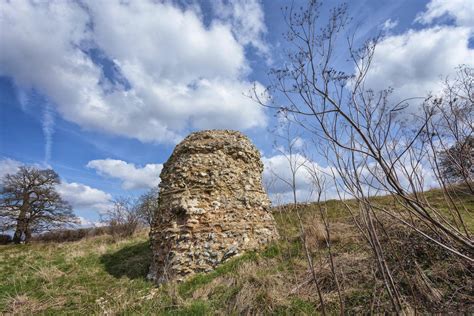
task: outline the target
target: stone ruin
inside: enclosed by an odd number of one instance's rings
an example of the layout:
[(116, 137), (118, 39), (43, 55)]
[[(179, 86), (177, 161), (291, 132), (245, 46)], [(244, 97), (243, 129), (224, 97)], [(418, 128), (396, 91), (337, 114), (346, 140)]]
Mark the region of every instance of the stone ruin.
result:
[(180, 281), (196, 273), (211, 271), (219, 264), (246, 251), (258, 249), (279, 237), (270, 208), (270, 202), (262, 186), (262, 175), (263, 167), (259, 152), (249, 139), (239, 132), (227, 130), (208, 130), (191, 134), (177, 145), (169, 160), (165, 163), (161, 174), (159, 205), (150, 234), (153, 255), (149, 277), (159, 283), (175, 280)]

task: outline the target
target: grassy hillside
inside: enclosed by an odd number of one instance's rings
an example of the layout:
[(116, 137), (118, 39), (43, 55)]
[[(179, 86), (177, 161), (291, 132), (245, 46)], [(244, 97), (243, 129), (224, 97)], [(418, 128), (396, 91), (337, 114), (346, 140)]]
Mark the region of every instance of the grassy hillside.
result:
[[(150, 255), (146, 232), (142, 232), (129, 239), (117, 241), (106, 235), (69, 243), (0, 246), (0, 312), (23, 314), (43, 313), (108, 314), (160, 314), (181, 315), (262, 313), (269, 314), (316, 314), (319, 307), (319, 300), (307, 266), (297, 227), (297, 218), (293, 211), (277, 207), (274, 212), (282, 238), (279, 242), (258, 253), (249, 253), (225, 263), (212, 273), (199, 275), (184, 283), (166, 285), (158, 288), (146, 279)], [(382, 238), (388, 259), (407, 305), (421, 311), (472, 311), (474, 294), (472, 266), (457, 262), (443, 250), (425, 243), (420, 237), (396, 225), (387, 225), (386, 238)], [(375, 263), (367, 246), (339, 201), (328, 201), (325, 205), (330, 215), (335, 268), (338, 272), (343, 292), (346, 311), (350, 313), (386, 310), (390, 308), (380, 277), (375, 272)], [(317, 206), (313, 204), (299, 207), (307, 229), (307, 241), (312, 252), (316, 273), (328, 310), (334, 314), (338, 308), (338, 296), (330, 268)], [(443, 203), (439, 192), (433, 191), (430, 197), (431, 203)], [(467, 208), (474, 211), (474, 197), (464, 196)], [(471, 231), (473, 231), (473, 216), (467, 216)], [(392, 203), (388, 197), (383, 197), (383, 203)], [(406, 269), (413, 269), (413, 273), (406, 275)], [(417, 258), (415, 263), (408, 258)]]

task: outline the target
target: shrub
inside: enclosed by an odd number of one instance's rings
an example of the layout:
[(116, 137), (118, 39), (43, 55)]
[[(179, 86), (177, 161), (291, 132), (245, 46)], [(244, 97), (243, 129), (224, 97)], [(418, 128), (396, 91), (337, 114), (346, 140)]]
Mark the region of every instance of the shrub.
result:
[(104, 224), (108, 226), (109, 232), (114, 238), (125, 237), (133, 235), (142, 222), (138, 200), (125, 197), (120, 197), (113, 201), (112, 207), (102, 214), (101, 219)]
[(87, 237), (92, 237), (107, 234), (109, 233), (109, 227), (93, 227), (89, 228), (69, 229), (55, 230), (40, 234), (33, 237), (33, 241), (44, 242), (57, 242), (55, 243), (64, 242), (68, 242), (77, 241)]

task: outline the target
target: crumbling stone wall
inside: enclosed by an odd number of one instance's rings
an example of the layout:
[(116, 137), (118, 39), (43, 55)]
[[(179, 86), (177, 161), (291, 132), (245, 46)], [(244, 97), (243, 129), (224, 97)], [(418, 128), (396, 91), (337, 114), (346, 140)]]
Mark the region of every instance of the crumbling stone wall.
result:
[(194, 273), (210, 271), (222, 262), (245, 251), (257, 249), (278, 237), (273, 217), (269, 210), (270, 203), (262, 185), (261, 177), (263, 168), (259, 152), (249, 139), (239, 132), (227, 130), (208, 130), (191, 134), (178, 145), (169, 159), (164, 165), (161, 175), (159, 205), (150, 234), (153, 254), (149, 277), (160, 283), (170, 280), (180, 281)]

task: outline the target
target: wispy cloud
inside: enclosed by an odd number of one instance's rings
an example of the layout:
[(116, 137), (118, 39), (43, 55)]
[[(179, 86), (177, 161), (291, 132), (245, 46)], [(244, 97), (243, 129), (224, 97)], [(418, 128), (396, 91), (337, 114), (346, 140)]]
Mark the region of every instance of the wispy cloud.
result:
[(42, 129), (44, 136), (45, 141), (44, 156), (44, 165), (48, 165), (51, 158), (52, 147), (53, 143), (53, 138), (55, 122), (54, 117), (54, 112), (49, 103), (45, 103), (47, 104), (43, 107), (42, 118)]
[(266, 59), (267, 63), (272, 63), (269, 43), (264, 39), (267, 32), (267, 28), (265, 22), (263, 6), (259, 0), (216, 0), (212, 2), (214, 13), (225, 23), (229, 23), (236, 39), (240, 44), (245, 46), (250, 45), (254, 47), (260, 55)]
[(381, 28), (385, 31), (388, 31), (393, 29), (394, 28), (398, 25), (398, 20), (393, 20), (389, 18), (383, 23), (383, 27)]

